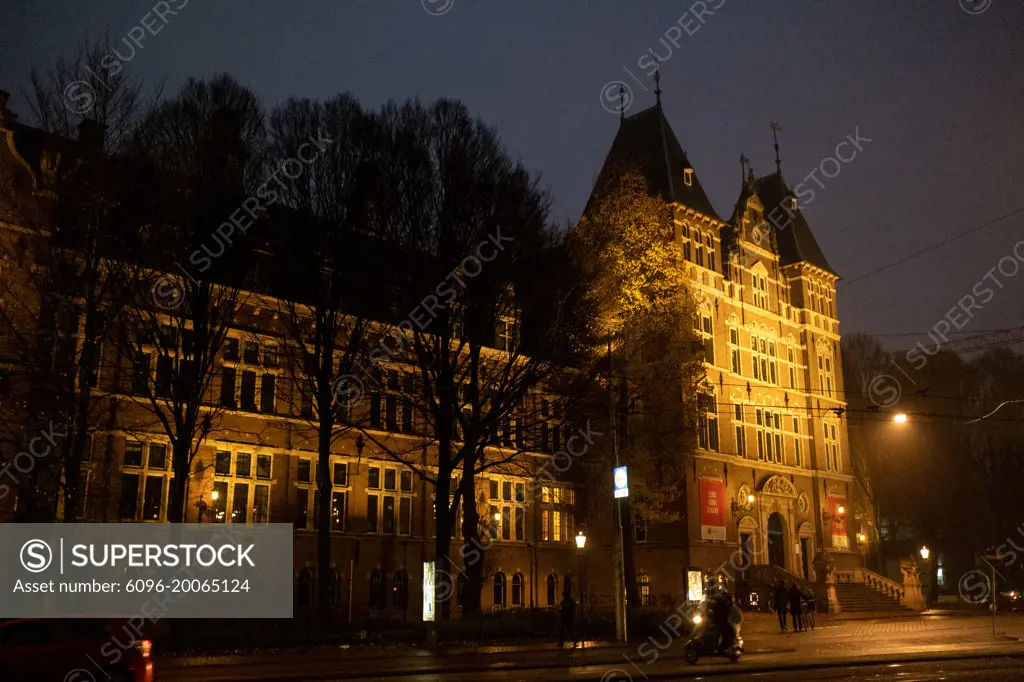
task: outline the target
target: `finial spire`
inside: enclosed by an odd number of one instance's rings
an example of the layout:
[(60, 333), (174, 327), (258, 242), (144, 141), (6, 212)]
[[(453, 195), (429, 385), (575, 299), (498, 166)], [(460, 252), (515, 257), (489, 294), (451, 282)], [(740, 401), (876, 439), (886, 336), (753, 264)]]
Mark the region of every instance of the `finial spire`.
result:
[(661, 107), (661, 97), (662, 91), (660, 88), (660, 69), (656, 69), (654, 76), (654, 79), (656, 87), (655, 91), (656, 99), (656, 106)]
[(741, 170), (741, 183), (745, 182), (747, 174), (746, 170), (749, 160), (742, 152), (740, 156)]
[(626, 100), (626, 96), (624, 84), (620, 84), (619, 92), (620, 102), (620, 124), (625, 118), (625, 112), (627, 107)]
[(781, 178), (781, 160), (779, 155), (778, 132), (782, 131), (781, 127), (777, 122), (771, 121), (769, 124), (769, 128), (773, 136), (775, 153), (776, 157), (775, 160), (778, 174)]

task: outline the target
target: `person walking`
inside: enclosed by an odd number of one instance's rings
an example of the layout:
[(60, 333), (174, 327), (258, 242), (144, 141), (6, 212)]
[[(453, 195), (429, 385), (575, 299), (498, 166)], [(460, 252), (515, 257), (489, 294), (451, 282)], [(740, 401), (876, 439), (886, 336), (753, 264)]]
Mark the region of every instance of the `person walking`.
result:
[(794, 580), (789, 592), (789, 609), (792, 616), (793, 630), (798, 633), (803, 630), (802, 613), (802, 602), (803, 596), (797, 582)]
[(566, 641), (571, 638), (573, 643), (573, 648), (576, 648), (578, 644), (578, 636), (574, 624), (576, 603), (568, 592), (563, 595), (563, 600), (560, 606), (562, 627), (558, 644), (559, 648), (563, 648)]
[(780, 579), (774, 593), (774, 603), (777, 613), (781, 632), (786, 632), (786, 609), (789, 597), (784, 580)]

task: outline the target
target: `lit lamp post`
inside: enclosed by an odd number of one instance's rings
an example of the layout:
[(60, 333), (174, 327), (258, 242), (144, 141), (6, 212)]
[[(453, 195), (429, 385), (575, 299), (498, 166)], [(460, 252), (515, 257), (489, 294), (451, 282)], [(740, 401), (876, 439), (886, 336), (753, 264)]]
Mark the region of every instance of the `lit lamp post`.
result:
[(900, 413), (894, 414), (893, 421), (898, 424), (904, 424), (908, 422), (908, 417), (906, 413)]
[[(583, 623), (585, 597), (584, 576), (583, 551), (585, 548), (587, 537), (581, 529), (576, 535), (575, 540), (578, 552), (579, 560), (580, 606), (580, 627), (582, 631)], [(581, 643), (586, 641), (584, 637), (580, 636)]]
[(925, 598), (925, 604), (930, 607), (931, 589), (931, 583), (932, 579), (931, 574), (931, 568), (929, 560), (930, 556), (930, 549), (924, 544), (919, 551), (921, 558), (925, 564), (926, 573), (928, 577), (928, 591), (924, 598)]
[(583, 565), (583, 551), (585, 548), (587, 537), (581, 529), (576, 536), (575, 540), (578, 551), (580, 576), (580, 594), (581, 604), (584, 597), (584, 591), (583, 576), (584, 572)]

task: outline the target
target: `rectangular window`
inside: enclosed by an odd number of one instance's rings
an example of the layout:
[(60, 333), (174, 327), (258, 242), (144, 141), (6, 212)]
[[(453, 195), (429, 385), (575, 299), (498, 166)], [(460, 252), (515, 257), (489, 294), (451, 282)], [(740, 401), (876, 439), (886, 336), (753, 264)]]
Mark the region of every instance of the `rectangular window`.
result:
[(542, 541), (546, 542), (550, 540), (549, 523), (550, 517), (552, 512), (543, 509), (542, 514)]
[(266, 414), (272, 414), (276, 412), (275, 407), (275, 376), (271, 374), (264, 374), (262, 377), (260, 395), (260, 411)]
[(259, 479), (271, 479), (271, 465), (272, 459), (270, 455), (258, 455), (256, 465), (256, 477)]
[(520, 541), (525, 541), (525, 509), (520, 507), (515, 507), (515, 540)]
[(163, 499), (164, 481), (164, 476), (147, 476), (145, 482), (142, 520), (153, 521), (159, 521), (161, 517), (161, 511)]
[(346, 496), (346, 492), (341, 491), (332, 493), (332, 506), (331, 515), (332, 513), (331, 526), (332, 530), (341, 531), (345, 530), (347, 515)]
[(368, 470), (368, 480), (367, 487), (370, 489), (380, 489), (380, 468), (376, 466), (371, 466)]
[(412, 472), (407, 470), (403, 470), (400, 475), (401, 487), (401, 492), (412, 492), (413, 488), (412, 476)]
[(384, 534), (394, 534), (395, 530), (395, 500), (394, 496), (387, 495), (383, 497), (382, 514), (382, 530)]
[(348, 483), (347, 478), (347, 463), (343, 462), (335, 462), (333, 468), (333, 482), (336, 487), (347, 487)]
[(236, 483), (234, 486), (231, 523), (246, 523), (248, 520), (248, 506), (249, 488), (248, 484), (242, 483)]
[(170, 356), (159, 355), (157, 358), (157, 368), (155, 386), (155, 392), (157, 396), (166, 398), (171, 396), (173, 383), (173, 360)]
[(143, 444), (138, 441), (126, 441), (125, 449), (124, 462), (125, 466), (141, 467), (143, 459)]
[(157, 444), (149, 443), (148, 464), (148, 468), (155, 470), (164, 470), (167, 468), (166, 445), (162, 444)]
[(305, 488), (296, 489), (296, 514), (294, 524), (295, 528), (304, 529), (308, 527), (309, 489)]
[(132, 391), (134, 395), (141, 396), (148, 395), (150, 376), (150, 355), (141, 353), (136, 356), (133, 364)]
[(397, 408), (397, 396), (388, 394), (385, 399), (386, 421), (386, 428), (390, 431), (398, 431)]
[(235, 408), (235, 391), (236, 373), (234, 368), (225, 367), (222, 372), (221, 387), (221, 405), (230, 408)]
[(236, 454), (235, 474), (237, 477), (246, 478), (251, 478), (251, 454), (241, 452)]
[(213, 488), (214, 498), (213, 503), (210, 507), (211, 511), (211, 515), (210, 520), (214, 522), (225, 523), (227, 515), (228, 493), (228, 482), (224, 481), (215, 481)]
[(215, 475), (229, 476), (231, 473), (231, 453), (227, 451), (217, 451), (215, 461)]
[(133, 521), (137, 519), (137, 511), (140, 478), (138, 474), (122, 474), (121, 491), (121, 497), (119, 511), (119, 516), (122, 521)]
[(375, 393), (370, 395), (370, 426), (378, 430), (381, 426), (381, 398), (380, 394)]
[(367, 526), (367, 531), (371, 533), (376, 533), (378, 529), (378, 495), (374, 494), (367, 495), (367, 512), (366, 516)]
[(226, 338), (224, 341), (224, 359), (233, 362), (237, 362), (239, 358), (239, 340), (236, 338)]
[(389, 491), (396, 491), (396, 470), (389, 468), (384, 470), (384, 490)]
[(311, 460), (307, 459), (298, 459), (297, 480), (302, 483), (312, 483), (311, 474)]
[(255, 365), (259, 364), (259, 345), (255, 342), (246, 342), (244, 347), (243, 356), (243, 362), (247, 364)]
[(407, 497), (401, 497), (399, 500), (399, 535), (411, 535), (411, 498)]
[(257, 485), (254, 490), (253, 521), (255, 523), (265, 524), (269, 522), (269, 486), (265, 485)]
[(252, 371), (242, 371), (240, 400), (241, 402), (241, 409), (249, 411), (256, 411), (256, 374)]

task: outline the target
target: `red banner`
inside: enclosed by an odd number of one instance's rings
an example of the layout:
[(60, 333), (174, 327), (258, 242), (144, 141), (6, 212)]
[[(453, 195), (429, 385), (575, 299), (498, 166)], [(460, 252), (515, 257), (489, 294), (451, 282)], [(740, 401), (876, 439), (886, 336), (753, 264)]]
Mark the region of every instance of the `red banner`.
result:
[(840, 537), (847, 538), (846, 514), (849, 510), (845, 509), (845, 497), (829, 496), (828, 500), (829, 504), (829, 512), (831, 519), (831, 533), (834, 539)]
[(701, 478), (700, 483), (701, 515), (701, 527), (702, 539), (726, 541), (726, 503), (724, 481), (717, 479), (711, 479)]

